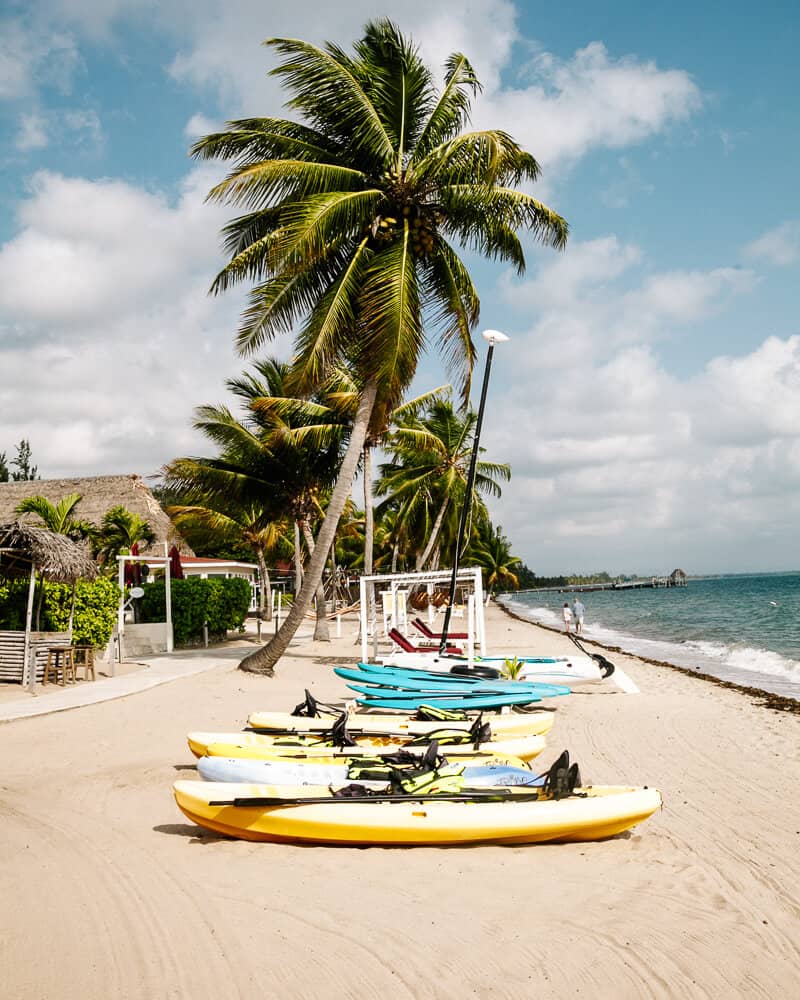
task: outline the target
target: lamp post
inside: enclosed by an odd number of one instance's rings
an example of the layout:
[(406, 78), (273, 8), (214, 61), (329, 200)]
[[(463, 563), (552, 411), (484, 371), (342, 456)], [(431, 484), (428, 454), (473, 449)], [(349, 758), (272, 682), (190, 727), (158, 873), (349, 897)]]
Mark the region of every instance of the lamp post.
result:
[(482, 336), (489, 344), (475, 431), (473, 446), (467, 480), (465, 501), (462, 507), (453, 562), (449, 598), (441, 634), (440, 655), (445, 653), (454, 597), (461, 550), (472, 499), (481, 431), (494, 348), (496, 343), (507, 342), (510, 338), (498, 330), (484, 330)]

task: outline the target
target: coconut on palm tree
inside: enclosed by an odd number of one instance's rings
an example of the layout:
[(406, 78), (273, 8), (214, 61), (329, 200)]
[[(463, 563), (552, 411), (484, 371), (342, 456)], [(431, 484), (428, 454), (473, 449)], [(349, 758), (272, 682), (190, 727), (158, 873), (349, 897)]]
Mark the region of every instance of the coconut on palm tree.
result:
[(538, 179), (540, 166), (507, 133), (496, 130), (464, 131), (479, 83), (467, 58), (459, 53), (448, 58), (442, 90), (410, 41), (388, 19), (369, 23), (351, 55), (332, 43), (319, 47), (298, 39), (273, 39), (269, 43), (283, 59), (274, 71), (290, 93), (289, 106), (301, 119), (257, 118), (230, 122), (225, 131), (204, 137), (193, 146), (194, 156), (231, 161), (231, 173), (210, 195), (242, 211), (223, 231), (231, 259), (213, 283), (217, 293), (240, 281), (254, 282), (237, 341), (240, 351), (250, 352), (284, 331), (295, 330), (294, 390), (306, 394), (324, 381), (337, 364), (348, 363), (356, 374), (362, 391), (349, 442), (303, 586), (281, 630), (267, 646), (242, 660), (242, 669), (270, 673), (301, 622), (318, 584), (377, 407), (394, 408), (409, 388), (428, 338), (440, 349), (457, 382), (466, 394), (476, 350), (470, 334), (479, 317), (479, 298), (457, 249), (458, 245), (524, 270), (525, 259), (519, 233), (526, 233), (556, 248), (565, 246), (567, 222), (516, 185)]

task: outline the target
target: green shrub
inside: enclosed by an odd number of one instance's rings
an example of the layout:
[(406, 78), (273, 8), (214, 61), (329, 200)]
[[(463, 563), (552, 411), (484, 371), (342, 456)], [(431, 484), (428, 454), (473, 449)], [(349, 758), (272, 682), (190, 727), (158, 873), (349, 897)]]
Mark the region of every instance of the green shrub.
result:
[[(203, 627), (207, 622), (209, 635), (216, 638), (224, 637), (227, 631), (239, 628), (243, 623), (249, 610), (251, 590), (248, 581), (240, 578), (209, 578), (189, 577), (184, 580), (171, 580), (171, 598), (174, 641), (176, 645), (183, 645), (202, 639)], [(144, 586), (145, 594), (141, 601), (140, 611), (143, 623), (165, 621), (165, 585), (163, 580)]]
[(0, 580), (0, 629), (12, 631), (24, 631), (29, 582), (27, 579), (10, 579)]
[[(94, 581), (79, 581), (76, 588), (73, 624), (73, 642), (77, 645), (88, 645), (98, 649), (105, 647), (111, 636), (116, 620), (120, 590), (117, 584), (108, 578), (99, 578)], [(28, 579), (0, 580), (0, 629), (24, 631), (29, 585)], [(42, 630), (64, 632), (68, 628), (72, 595), (72, 585), (45, 581), (40, 625)], [(37, 581), (36, 603), (38, 599), (39, 584)]]

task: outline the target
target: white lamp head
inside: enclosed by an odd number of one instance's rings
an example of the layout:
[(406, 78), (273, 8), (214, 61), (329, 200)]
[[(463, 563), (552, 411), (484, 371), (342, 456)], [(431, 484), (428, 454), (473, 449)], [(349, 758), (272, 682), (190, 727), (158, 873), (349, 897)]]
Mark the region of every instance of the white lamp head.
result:
[(482, 337), (491, 344), (508, 342), (510, 338), (503, 333), (497, 330), (488, 329), (482, 332)]

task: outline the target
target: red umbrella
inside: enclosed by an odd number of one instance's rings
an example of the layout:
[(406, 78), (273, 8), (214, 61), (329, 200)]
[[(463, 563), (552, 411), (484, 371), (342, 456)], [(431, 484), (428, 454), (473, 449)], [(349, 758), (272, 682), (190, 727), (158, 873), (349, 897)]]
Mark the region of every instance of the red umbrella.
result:
[[(137, 562), (126, 561), (124, 567), (124, 577), (125, 585), (129, 587), (136, 586), (140, 586), (141, 574), (140, 564)], [(138, 545), (135, 541), (130, 551), (130, 555), (137, 556), (139, 555)]]
[(170, 570), (170, 574), (173, 579), (184, 579), (184, 574), (179, 551), (176, 545), (173, 545), (169, 552)]

